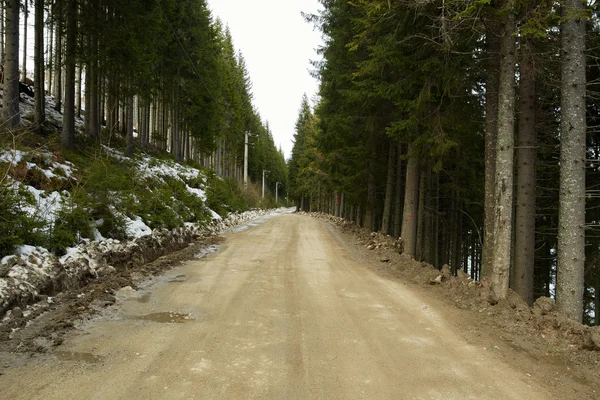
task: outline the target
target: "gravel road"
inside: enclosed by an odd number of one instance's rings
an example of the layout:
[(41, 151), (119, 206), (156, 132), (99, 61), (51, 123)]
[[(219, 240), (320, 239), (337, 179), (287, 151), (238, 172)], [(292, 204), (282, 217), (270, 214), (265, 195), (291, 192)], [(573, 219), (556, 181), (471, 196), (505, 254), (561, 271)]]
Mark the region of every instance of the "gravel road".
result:
[(363, 266), (353, 244), (344, 242), (330, 225), (309, 217), (289, 214), (274, 216), (258, 226), (227, 236), (219, 251), (203, 259), (187, 262), (138, 290), (122, 289), (116, 306), (106, 315), (82, 326), (53, 353), (7, 370), (0, 378), (0, 398), (9, 399), (443, 399), (553, 399), (539, 383), (503, 362), (492, 352), (467, 344), (437, 310), (401, 283), (383, 278)]

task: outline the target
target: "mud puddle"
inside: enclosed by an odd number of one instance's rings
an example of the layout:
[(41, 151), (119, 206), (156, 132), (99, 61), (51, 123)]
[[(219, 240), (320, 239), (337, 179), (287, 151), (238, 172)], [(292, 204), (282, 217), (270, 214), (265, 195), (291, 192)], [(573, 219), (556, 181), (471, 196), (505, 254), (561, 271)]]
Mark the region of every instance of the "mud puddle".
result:
[(147, 293), (139, 297), (134, 299), (136, 301), (140, 303), (147, 303), (149, 302), (151, 297), (151, 293)]
[(196, 319), (190, 314), (179, 313), (173, 312), (160, 312), (158, 313), (153, 313), (135, 317), (135, 319), (154, 322), (161, 323), (187, 323)]
[(178, 275), (176, 276), (172, 279), (167, 282), (171, 283), (181, 283), (186, 281), (187, 279), (185, 274), (181, 274), (183, 275)]
[(59, 351), (54, 354), (59, 360), (64, 361), (70, 361), (74, 362), (94, 364), (103, 361), (103, 357), (91, 353), (79, 352)]

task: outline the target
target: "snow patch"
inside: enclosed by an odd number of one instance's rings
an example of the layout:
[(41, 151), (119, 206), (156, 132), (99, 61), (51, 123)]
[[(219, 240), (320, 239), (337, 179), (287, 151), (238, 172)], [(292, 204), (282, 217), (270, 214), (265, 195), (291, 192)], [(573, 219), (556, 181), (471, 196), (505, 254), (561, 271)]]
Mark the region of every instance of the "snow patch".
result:
[(148, 235), (152, 234), (152, 229), (144, 223), (140, 217), (136, 217), (135, 219), (131, 219), (125, 216), (126, 220), (126, 232), (128, 237), (137, 238)]

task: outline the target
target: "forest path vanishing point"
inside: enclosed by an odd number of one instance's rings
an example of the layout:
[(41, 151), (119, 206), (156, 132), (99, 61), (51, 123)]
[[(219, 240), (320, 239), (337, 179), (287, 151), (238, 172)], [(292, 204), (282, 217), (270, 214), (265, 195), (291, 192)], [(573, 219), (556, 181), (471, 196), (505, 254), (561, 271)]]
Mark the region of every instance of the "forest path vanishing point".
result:
[(330, 224), (306, 216), (287, 214), (272, 217), (262, 224), (228, 236), (219, 251), (203, 259), (185, 263), (137, 291), (122, 289), (116, 306), (105, 315), (81, 326), (57, 350), (5, 371), (0, 378), (0, 397), (6, 399), (143, 399), (529, 399), (556, 399), (540, 378), (524, 373), (518, 366), (518, 360), (509, 365), (506, 357), (466, 342), (452, 325), (442, 309), (405, 284), (379, 276), (362, 264), (359, 247), (341, 237)]

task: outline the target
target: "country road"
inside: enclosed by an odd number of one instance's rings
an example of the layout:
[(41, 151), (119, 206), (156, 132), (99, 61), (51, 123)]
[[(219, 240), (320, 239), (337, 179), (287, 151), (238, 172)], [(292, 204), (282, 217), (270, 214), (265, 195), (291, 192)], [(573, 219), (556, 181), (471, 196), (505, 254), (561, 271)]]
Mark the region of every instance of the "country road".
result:
[(58, 348), (58, 352), (7, 370), (0, 378), (0, 398), (7, 399), (527, 399), (552, 399), (552, 395), (536, 381), (506, 364), (496, 355), (467, 344), (434, 306), (425, 302), (409, 288), (401, 283), (383, 278), (361, 265), (351, 249), (327, 223), (304, 216), (288, 214), (275, 216), (258, 226), (227, 236), (220, 250), (203, 259), (185, 263), (138, 291), (121, 290), (119, 302), (108, 315), (87, 323)]

